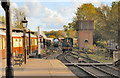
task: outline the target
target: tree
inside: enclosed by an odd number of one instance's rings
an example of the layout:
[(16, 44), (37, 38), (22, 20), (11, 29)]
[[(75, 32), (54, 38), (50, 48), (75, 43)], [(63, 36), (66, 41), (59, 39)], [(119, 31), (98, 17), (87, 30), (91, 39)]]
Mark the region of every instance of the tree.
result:
[(64, 38), (65, 36), (65, 32), (63, 30), (60, 30), (56, 31), (44, 31), (45, 35), (49, 38)]
[(77, 13), (76, 14), (77, 20), (94, 20), (94, 19), (96, 12), (96, 8), (94, 6), (94, 4), (93, 6), (90, 2), (89, 4), (84, 4), (80, 7), (77, 9)]
[(5, 24), (6, 22), (5, 17), (4, 16), (0, 16), (0, 21), (4, 22)]
[(48, 35), (48, 38), (57, 38), (53, 35)]
[(22, 25), (22, 23), (21, 23), (24, 17), (26, 17), (25, 12), (21, 7), (20, 9), (14, 8), (13, 13), (14, 14), (13, 21), (13, 27), (19, 28), (23, 28)]
[(118, 2), (113, 2), (112, 5), (112, 7), (110, 7), (106, 5), (103, 5), (102, 3), (101, 7), (96, 8), (95, 6), (90, 3), (88, 4), (84, 4), (77, 8), (76, 16), (74, 17), (73, 18), (73, 23), (72, 21), (73, 27), (73, 29), (76, 29), (76, 22), (80, 20), (94, 20), (95, 25), (94, 30), (94, 36), (93, 34), (94, 38), (94, 43), (96, 43), (96, 41), (100, 40), (104, 40), (115, 39), (117, 35), (118, 21), (117, 22), (118, 18)]
[[(63, 26), (65, 32), (67, 33), (67, 37), (70, 37), (71, 32), (73, 29), (73, 24), (72, 23), (68, 23), (68, 26), (66, 25)], [(73, 37), (73, 36), (72, 35), (72, 37)]]

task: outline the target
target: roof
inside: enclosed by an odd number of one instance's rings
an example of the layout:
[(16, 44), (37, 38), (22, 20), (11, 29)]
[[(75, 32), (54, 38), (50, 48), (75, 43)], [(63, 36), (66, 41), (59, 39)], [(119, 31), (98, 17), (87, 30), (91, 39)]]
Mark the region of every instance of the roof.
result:
[[(23, 29), (12, 27), (12, 31), (15, 32), (13, 31), (19, 32), (23, 32)], [(0, 29), (2, 30), (6, 30), (6, 26), (0, 24)], [(30, 31), (32, 33), (36, 33), (34, 31)], [(29, 30), (26, 30), (26, 32), (29, 32)]]
[(77, 21), (77, 28), (75, 29), (80, 30), (93, 30), (94, 28), (94, 20), (81, 20)]
[[(19, 32), (20, 33), (16, 32), (13, 32), (12, 35), (14, 37), (22, 37), (23, 35), (23, 33)], [(31, 37), (35, 37), (36, 39), (37, 36), (33, 34), (31, 34)], [(29, 37), (29, 35), (30, 34), (26, 33), (26, 37)]]
[[(22, 37), (23, 35), (23, 33), (21, 32), (12, 32), (12, 37)], [(0, 30), (0, 35), (6, 35), (6, 31), (4, 30)], [(32, 34), (31, 33), (31, 37), (38, 37), (36, 35)], [(29, 37), (28, 33), (26, 33), (26, 36)]]

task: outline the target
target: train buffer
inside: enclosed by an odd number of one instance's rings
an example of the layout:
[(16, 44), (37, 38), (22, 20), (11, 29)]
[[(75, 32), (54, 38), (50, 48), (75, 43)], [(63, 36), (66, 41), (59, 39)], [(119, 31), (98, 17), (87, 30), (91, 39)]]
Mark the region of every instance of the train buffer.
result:
[(94, 65), (99, 66), (110, 65), (114, 65), (111, 63), (63, 63), (67, 66), (74, 65), (85, 66), (89, 66)]

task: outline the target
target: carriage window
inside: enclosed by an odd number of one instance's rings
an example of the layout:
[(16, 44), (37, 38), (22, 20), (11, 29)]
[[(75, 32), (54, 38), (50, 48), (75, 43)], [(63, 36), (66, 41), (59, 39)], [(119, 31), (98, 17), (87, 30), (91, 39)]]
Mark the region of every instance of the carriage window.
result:
[(19, 42), (21, 42), (21, 39), (19, 39)]
[(35, 44), (35, 38), (34, 40), (34, 46)]
[(16, 41), (17, 43), (17, 38)]
[(19, 39), (19, 45), (22, 46), (22, 41), (23, 40)]

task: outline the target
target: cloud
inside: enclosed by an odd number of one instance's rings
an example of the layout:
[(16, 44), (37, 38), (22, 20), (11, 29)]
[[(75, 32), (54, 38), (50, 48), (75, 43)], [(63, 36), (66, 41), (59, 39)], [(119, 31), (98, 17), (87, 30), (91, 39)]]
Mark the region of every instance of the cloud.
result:
[(71, 2), (73, 0), (10, 0), (13, 2)]
[(1, 5), (1, 1), (0, 3), (0, 16), (5, 16), (5, 12)]
[(64, 22), (64, 18), (61, 14), (56, 11), (54, 11), (50, 9), (49, 8), (42, 5), (40, 5), (42, 4), (38, 2), (34, 2), (30, 3), (32, 2), (28, 2), (24, 4), (21, 8), (23, 8), (24, 11), (26, 11), (26, 14), (28, 18), (29, 22), (29, 26), (33, 28), (34, 29), (36, 29), (32, 27), (32, 25), (37, 26), (39, 25), (45, 27), (43, 28), (52, 29), (58, 29), (63, 27), (60, 27), (64, 25), (62, 25)]
[(11, 7), (14, 8), (18, 8), (18, 5), (15, 3), (11, 3)]
[[(29, 21), (29, 26), (27, 27), (33, 30), (37, 30), (37, 26), (40, 26), (41, 28), (41, 30), (50, 30), (63, 29), (63, 25), (67, 25), (70, 22), (72, 22), (72, 19), (75, 14), (73, 13), (76, 13), (77, 7), (81, 6), (84, 3), (91, 3), (97, 7), (101, 5), (101, 2), (109, 1), (107, 0), (69, 0), (68, 4), (69, 3), (72, 5), (66, 6), (62, 6), (62, 5), (60, 2), (61, 6), (60, 5), (56, 5), (53, 7), (57, 8), (56, 10), (52, 9), (50, 9), (52, 8), (44, 5), (42, 5), (41, 0), (30, 0), (32, 1), (25, 0), (25, 4), (21, 5), (23, 9), (26, 13), (28, 21)], [(17, 5), (13, 3), (12, 5), (15, 7), (17, 7)], [(64, 2), (66, 0), (62, 1)], [(113, 0), (111, 0), (112, 3)]]
[(73, 0), (72, 5), (73, 3), (73, 6), (77, 8), (78, 7), (85, 3), (92, 3), (94, 6), (99, 7), (101, 5), (101, 1), (99, 0)]
[[(71, 15), (72, 11), (71, 12), (71, 8), (67, 7), (64, 7), (60, 9), (57, 11), (53, 10), (48, 7), (42, 5), (39, 1), (39, 0), (34, 1), (36, 2), (25, 2), (24, 6), (23, 4), (21, 8), (23, 8), (23, 9), (26, 13), (29, 23), (29, 27), (33, 29), (34, 31), (37, 27), (34, 26), (38, 26), (38, 25), (44, 28), (41, 28), (45, 30), (47, 29), (48, 30), (63, 29), (63, 25), (69, 23), (67, 22), (71, 19), (66, 17), (72, 16)], [(69, 12), (70, 14), (67, 13)]]
[(45, 23), (50, 24), (56, 24), (56, 25), (64, 23), (63, 22), (63, 17), (58, 13), (57, 12), (47, 8), (44, 8), (43, 16), (42, 14), (43, 20), (41, 20)]

